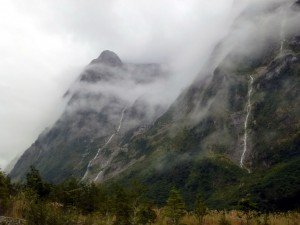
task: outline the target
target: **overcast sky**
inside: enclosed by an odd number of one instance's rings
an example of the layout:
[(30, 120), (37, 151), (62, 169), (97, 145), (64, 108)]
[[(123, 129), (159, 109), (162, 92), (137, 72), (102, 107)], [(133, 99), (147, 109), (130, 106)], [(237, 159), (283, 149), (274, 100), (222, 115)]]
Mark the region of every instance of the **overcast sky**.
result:
[(117, 53), (123, 61), (132, 62), (151, 62), (168, 63), (182, 66), (189, 69), (177, 74), (178, 88), (183, 88), (183, 84), (189, 83), (211, 50), (214, 44), (225, 35), (233, 17), (232, 5), (234, 1), (228, 0), (101, 0), (26, 0), (0, 0), (0, 49), (1, 53), (0, 68), (0, 167), (4, 168), (11, 159), (20, 154), (34, 142), (40, 132), (47, 126), (51, 126), (61, 113), (63, 106), (61, 97), (78, 75), (85, 65), (98, 56), (103, 50), (108, 49)]

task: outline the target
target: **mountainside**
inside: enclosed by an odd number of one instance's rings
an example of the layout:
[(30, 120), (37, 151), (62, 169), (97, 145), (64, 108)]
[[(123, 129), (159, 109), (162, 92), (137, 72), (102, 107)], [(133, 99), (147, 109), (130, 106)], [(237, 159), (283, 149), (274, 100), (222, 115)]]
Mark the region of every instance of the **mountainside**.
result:
[[(140, 180), (149, 186), (149, 196), (162, 203), (168, 194), (168, 190), (174, 186), (179, 187), (185, 194), (185, 198), (191, 201), (197, 193), (201, 193), (211, 207), (218, 208), (236, 206), (241, 198), (249, 198), (261, 208), (276, 208), (287, 209), (296, 207), (300, 188), (299, 170), (300, 122), (300, 78), (299, 25), (291, 33), (285, 32), (284, 39), (279, 41), (272, 36), (264, 35), (265, 43), (259, 43), (259, 49), (254, 45), (249, 51), (239, 50), (245, 46), (245, 42), (235, 44), (236, 49), (232, 49), (219, 60), (211, 62), (216, 66), (207, 67), (213, 69), (202, 72), (192, 85), (184, 91), (163, 116), (159, 118), (149, 130), (133, 141), (133, 143), (143, 140), (143, 149), (149, 149), (145, 159), (141, 162), (136, 164), (115, 179), (128, 184), (128, 180)], [(217, 56), (230, 40), (230, 35), (216, 50), (212, 55)], [(299, 6), (293, 5), (290, 13), (298, 13)]]
[[(118, 179), (124, 182), (134, 179), (141, 180), (151, 186), (153, 197), (160, 192), (162, 200), (168, 196), (168, 190), (173, 186), (181, 187), (191, 200), (199, 191), (211, 201), (212, 207), (223, 207), (218, 196), (218, 201), (214, 202), (218, 192), (228, 193), (223, 186), (235, 188), (246, 183), (260, 180), (262, 175), (271, 176), (274, 168), (287, 166), (290, 162), (295, 167), (290, 167), (291, 171), (281, 171), (284, 175), (280, 179), (274, 174), (277, 185), (283, 185), (285, 189), (289, 184), (293, 185), (291, 193), (295, 192), (299, 195), (300, 181), (297, 175), (299, 169), (296, 165), (300, 159), (299, 154), (300, 138), (299, 134), (300, 126), (299, 99), (300, 53), (287, 50), (277, 55), (267, 63), (250, 69), (246, 72), (241, 72), (228, 71), (221, 67), (216, 68), (212, 75), (187, 89), (177, 100), (163, 116), (159, 118), (151, 129), (132, 141), (138, 143), (143, 140), (143, 149), (149, 149), (145, 159), (120, 175)], [(240, 189), (237, 193), (248, 195), (253, 186)], [(293, 37), (287, 42), (292, 45), (296, 43), (300, 44), (299, 37)], [(229, 201), (234, 201), (241, 198), (240, 196)], [(291, 180), (288, 178), (292, 174)]]
[[(150, 124), (165, 110), (163, 105), (150, 102), (146, 99), (147, 96), (143, 88), (148, 89), (155, 82), (159, 80), (162, 82), (168, 75), (168, 71), (161, 66), (156, 64), (123, 64), (117, 55), (110, 51), (104, 51), (99, 57), (91, 62), (72, 86), (64, 96), (68, 101), (65, 111), (61, 117), (52, 128), (44, 131), (30, 148), (23, 154), (10, 174), (13, 179), (22, 179), (30, 166), (35, 165), (47, 179), (55, 182), (59, 182), (69, 177), (73, 177), (85, 179), (96, 179), (97, 174), (100, 180), (100, 172), (119, 154), (126, 152), (126, 148), (120, 145), (120, 138), (126, 133), (128, 139), (146, 128)], [(132, 86), (139, 86), (140, 92), (132, 92), (128, 88), (132, 88)], [(140, 96), (129, 96), (138, 93)], [(110, 149), (105, 148), (109, 145)]]
[[(249, 196), (260, 197), (267, 202), (259, 202), (261, 208), (268, 204), (289, 208), (295, 207), (300, 188), (299, 172), (300, 120), (300, 26), (291, 22), (299, 18), (299, 2), (291, 5), (275, 5), (255, 11), (244, 11), (234, 24), (232, 32), (216, 47), (207, 65), (190, 86), (184, 90), (168, 109), (163, 104), (149, 102), (143, 90), (134, 98), (125, 98), (131, 91), (119, 88), (124, 84), (140, 85), (141, 89), (170, 76), (169, 72), (162, 66), (154, 64), (135, 65), (123, 63), (115, 53), (105, 51), (86, 68), (72, 88), (64, 96), (69, 99), (65, 112), (52, 128), (42, 133), (38, 139), (21, 157), (10, 174), (14, 180), (22, 179), (31, 164), (37, 167), (45, 178), (56, 183), (71, 177), (84, 181), (102, 182), (110, 180), (126, 184), (136, 179), (150, 187), (148, 195), (158, 202), (162, 202), (166, 197), (171, 187), (176, 186), (183, 190), (187, 199), (192, 199), (195, 194), (200, 192), (212, 207), (227, 207), (237, 204), (238, 199)], [(281, 24), (273, 23), (271, 14), (275, 11), (291, 17)], [(239, 26), (257, 34), (237, 38), (240, 34)], [(252, 24), (270, 13), (265, 22), (253, 28)], [(288, 186), (288, 191), (282, 189), (283, 185)], [(268, 28), (271, 32), (261, 32)]]

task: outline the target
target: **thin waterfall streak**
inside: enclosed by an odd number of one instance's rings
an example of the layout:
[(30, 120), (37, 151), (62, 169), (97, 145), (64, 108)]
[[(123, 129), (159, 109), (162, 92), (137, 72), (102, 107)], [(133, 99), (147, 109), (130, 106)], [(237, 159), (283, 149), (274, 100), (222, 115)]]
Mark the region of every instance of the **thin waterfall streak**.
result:
[(289, 3), (291, 4), (286, 4), (286, 7), (283, 7), (281, 11), (282, 11), (282, 18), (283, 18), (281, 23), (280, 34), (280, 55), (282, 55), (284, 51), (284, 45), (286, 41), (285, 32), (286, 21), (287, 19), (288, 9), (292, 7), (293, 3)]
[(92, 161), (98, 158), (99, 155), (101, 150), (109, 144), (113, 138), (115, 134), (115, 133), (111, 135), (107, 141), (102, 147), (98, 149), (96, 156), (92, 159)]
[[(125, 112), (127, 107), (125, 107), (122, 111), (121, 117), (119, 123), (119, 125), (115, 133), (113, 134), (111, 140), (113, 137), (113, 136), (117, 135), (119, 133), (122, 126), (122, 124)], [(103, 173), (103, 170), (101, 169), (94, 180), (95, 182), (99, 179), (100, 175), (104, 174)], [(107, 162), (106, 165), (108, 164)]]
[(249, 116), (251, 112), (251, 96), (253, 89), (252, 84), (253, 86), (253, 80), (254, 80), (252, 76), (250, 74), (250, 80), (248, 93), (247, 97), (248, 97), (246, 108), (246, 112), (247, 112), (244, 124), (244, 131), (243, 148), (243, 152), (241, 156), (240, 163), (240, 167), (242, 168), (246, 168), (249, 173), (250, 173), (250, 171), (249, 169), (245, 167), (244, 163), (245, 155), (247, 151), (247, 147), (248, 133), (248, 124)]
[(112, 134), (106, 142), (102, 147), (98, 149), (97, 153), (93, 159), (91, 160), (90, 160), (85, 173), (82, 179), (81, 180), (81, 181), (85, 180), (86, 176), (87, 177), (89, 171), (89, 167), (90, 168), (93, 161), (98, 158), (100, 151), (109, 144), (115, 134), (116, 133)]
[[(123, 119), (125, 111), (127, 107), (125, 107), (122, 111), (121, 117), (119, 123), (118, 128), (116, 130), (109, 138), (105, 143), (103, 146), (98, 149), (97, 153), (93, 159), (89, 161), (86, 171), (84, 175), (81, 180), (81, 181), (85, 180), (89, 172), (89, 168), (90, 168), (93, 161), (97, 159), (102, 149), (106, 147), (111, 141), (116, 134), (118, 134), (121, 128), (121, 126)], [(96, 178), (98, 177), (98, 175), (103, 171), (101, 170), (98, 174)], [(96, 179), (93, 180), (96, 181)]]
[(95, 183), (99, 178), (101, 174), (102, 176), (103, 171), (101, 170), (97, 175), (95, 179), (94, 180)]
[(283, 53), (285, 40), (285, 34), (284, 30), (286, 21), (286, 14), (287, 13), (283, 12), (283, 19), (281, 23), (280, 36), (280, 55), (284, 54)]

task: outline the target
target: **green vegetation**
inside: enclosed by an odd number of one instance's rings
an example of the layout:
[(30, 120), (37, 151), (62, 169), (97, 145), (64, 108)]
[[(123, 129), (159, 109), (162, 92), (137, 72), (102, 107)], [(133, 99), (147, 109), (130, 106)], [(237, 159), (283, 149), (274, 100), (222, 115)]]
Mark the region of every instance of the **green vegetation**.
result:
[(11, 186), (9, 178), (7, 177), (0, 171), (0, 214), (5, 212), (7, 209), (9, 201), (10, 191), (11, 188), (9, 187)]
[(194, 213), (198, 221), (198, 225), (203, 225), (204, 221), (204, 217), (208, 214), (208, 209), (203, 200), (201, 196), (202, 195), (198, 195), (195, 202), (194, 209)]
[[(269, 213), (272, 211), (298, 209), (299, 190), (300, 184), (298, 176), (300, 169), (300, 159), (296, 159), (292, 162), (280, 164), (267, 172), (248, 174), (222, 156), (217, 156), (201, 160), (188, 169), (193, 168), (188, 175), (187, 170), (181, 174), (177, 174), (181, 178), (170, 183), (175, 187), (165, 188), (161, 182), (153, 178), (152, 185), (148, 183), (142, 184), (138, 182), (127, 183), (126, 187), (120, 182), (100, 185), (81, 183), (74, 179), (70, 179), (56, 185), (50, 184), (43, 180), (38, 171), (32, 166), (26, 177), (26, 182), (22, 184), (12, 184), (6, 174), (0, 173), (0, 197), (1, 215), (24, 219), (28, 225), (47, 225), (78, 224), (89, 225), (96, 224), (119, 225), (180, 224), (194, 225), (213, 224), (241, 224), (236, 221), (244, 221), (243, 224), (253, 224), (255, 220), (257, 224), (269, 224), (269, 220), (280, 221), (272, 224), (283, 224), (287, 221), (297, 221), (300, 216), (296, 213), (289, 217), (283, 214), (279, 217)], [(229, 213), (212, 211), (212, 209), (240, 209)], [(161, 189), (166, 191), (166, 195), (157, 195), (155, 199), (152, 194), (159, 193), (159, 184)], [(170, 179), (164, 174), (163, 179)], [(178, 165), (182, 169), (186, 168)]]
[(179, 191), (174, 188), (170, 191), (170, 195), (167, 201), (167, 203), (165, 207), (165, 215), (171, 220), (171, 224), (174, 225), (178, 225), (180, 220), (185, 214), (185, 204)]

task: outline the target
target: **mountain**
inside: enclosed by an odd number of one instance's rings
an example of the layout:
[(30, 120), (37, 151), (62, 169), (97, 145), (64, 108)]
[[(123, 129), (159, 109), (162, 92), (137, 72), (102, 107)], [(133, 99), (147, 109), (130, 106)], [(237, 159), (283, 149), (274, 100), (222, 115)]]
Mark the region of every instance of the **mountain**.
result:
[[(124, 64), (117, 55), (110, 51), (104, 51), (98, 58), (93, 60), (85, 69), (81, 74), (78, 79), (66, 93), (64, 97), (67, 101), (67, 105), (63, 114), (51, 129), (45, 130), (25, 153), (21, 157), (9, 175), (15, 180), (22, 179), (31, 165), (36, 166), (44, 177), (54, 182), (60, 182), (69, 177), (73, 177), (87, 179), (95, 179), (97, 175), (108, 166), (113, 159), (126, 150), (126, 147), (120, 146), (121, 138), (126, 133), (127, 140), (140, 133), (160, 115), (165, 110), (162, 104), (150, 102), (146, 99), (147, 93), (143, 89), (148, 90), (155, 82), (162, 81), (167, 78), (168, 72), (163, 66), (156, 64)], [(134, 87), (139, 90), (133, 92)], [(110, 150), (105, 147), (109, 145)]]
[[(126, 64), (113, 52), (105, 51), (96, 59), (91, 62), (65, 96), (68, 101), (65, 112), (52, 128), (42, 133), (34, 144), (21, 157), (9, 175), (16, 181), (23, 178), (30, 165), (37, 167), (46, 179), (55, 182), (60, 182), (67, 178), (74, 177), (83, 181), (106, 182), (118, 182), (126, 185), (137, 179), (149, 187), (148, 196), (159, 203), (164, 201), (171, 187), (175, 186), (182, 190), (184, 197), (192, 202), (195, 194), (201, 192), (210, 207), (219, 208), (236, 206), (241, 198), (251, 198), (260, 208), (279, 207), (286, 209), (297, 207), (300, 187), (299, 173), (300, 120), (300, 51), (300, 27), (296, 21), (299, 17), (299, 2), (290, 5), (283, 4), (267, 5), (258, 9), (245, 9), (233, 24), (231, 32), (216, 47), (206, 65), (191, 85), (182, 92), (170, 107), (149, 100), (144, 92), (133, 92), (140, 93), (132, 98), (125, 98), (132, 93), (123, 87), (148, 87), (169, 77), (170, 73), (165, 67), (155, 64)], [(275, 23), (273, 13), (285, 16), (281, 24)]]
[[(291, 32), (285, 32), (284, 38), (276, 39), (272, 34), (264, 33), (258, 49), (253, 43), (253, 37), (246, 37), (243, 42), (235, 43), (233, 49), (227, 50), (229, 45), (236, 37), (234, 31), (216, 48), (206, 69), (200, 73), (198, 78), (180, 95), (163, 116), (158, 119), (153, 127), (132, 142), (143, 140), (143, 149), (148, 149), (145, 158), (115, 178), (114, 180), (128, 184), (128, 180), (138, 180), (150, 187), (149, 196), (163, 203), (168, 195), (168, 191), (174, 186), (180, 188), (189, 202), (193, 202), (193, 198), (197, 193), (201, 193), (211, 208), (219, 208), (237, 206), (240, 199), (249, 198), (260, 207), (266, 209), (274, 208), (289, 209), (296, 207), (300, 188), (299, 170), (300, 122), (300, 86), (300, 60), (299, 56), (300, 28), (298, 24)], [(250, 18), (254, 21), (265, 14), (268, 7)], [(294, 5), (290, 8), (285, 9), (292, 13), (299, 15), (298, 6)], [(245, 47), (245, 42), (252, 43), (252, 48)], [(271, 10), (283, 10), (281, 6)], [(131, 151), (137, 151), (139, 147)]]

